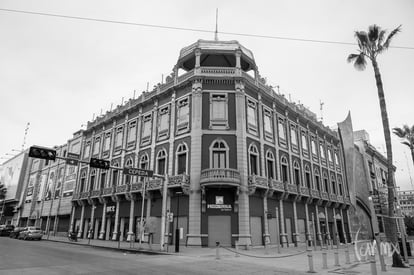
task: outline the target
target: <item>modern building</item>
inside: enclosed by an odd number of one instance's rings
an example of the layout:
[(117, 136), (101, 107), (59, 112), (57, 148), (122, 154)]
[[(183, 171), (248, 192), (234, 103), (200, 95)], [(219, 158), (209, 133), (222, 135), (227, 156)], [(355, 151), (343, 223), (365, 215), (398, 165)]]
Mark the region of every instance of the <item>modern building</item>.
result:
[(172, 74), (151, 92), (145, 92), (137, 99), (133, 99), (89, 123), (82, 134), (81, 160), (88, 161), (91, 157), (109, 160), (112, 167), (136, 167), (149, 170), (168, 177), (168, 194), (163, 197), (161, 178), (150, 178), (127, 175), (118, 169), (95, 169), (86, 164), (80, 164), (73, 200), (71, 230), (77, 230), (79, 236), (111, 240), (151, 239), (155, 244), (160, 242), (163, 199), (173, 217), (166, 225), (170, 243), (174, 241), (175, 228), (182, 228), (182, 244), (201, 246), (215, 246), (217, 242), (229, 247), (237, 242), (244, 246), (275, 244), (279, 238), (283, 245), (296, 245), (309, 239), (317, 239), (318, 243), (350, 241), (349, 218), (348, 210), (351, 204), (345, 172), (343, 149), (339, 135), (316, 119), (316, 115), (301, 105), (290, 102), (271, 88), (260, 75), (252, 52), (236, 41), (213, 41), (199, 40), (181, 50)]
[(0, 182), (4, 184), (7, 190), (6, 196), (4, 200), (0, 201), (0, 224), (17, 224), (18, 219), (18, 215), (17, 211), (21, 205), (23, 193), (26, 188), (28, 172), (27, 167), (31, 160), (29, 160), (27, 151), (23, 151), (14, 156), (0, 165)]

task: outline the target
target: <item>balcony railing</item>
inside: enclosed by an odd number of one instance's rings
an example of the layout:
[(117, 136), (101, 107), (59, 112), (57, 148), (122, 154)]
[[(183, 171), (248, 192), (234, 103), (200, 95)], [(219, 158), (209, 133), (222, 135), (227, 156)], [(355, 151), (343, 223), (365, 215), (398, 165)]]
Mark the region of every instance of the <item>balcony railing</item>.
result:
[(131, 184), (130, 191), (133, 192), (140, 192), (143, 188), (143, 182), (139, 182)]
[(342, 196), (338, 195), (337, 197), (337, 201), (341, 203), (345, 202), (344, 201), (344, 198)]
[(231, 76), (235, 74), (236, 70), (236, 68), (234, 67), (201, 67), (201, 74), (206, 75), (220, 75)]
[(327, 192), (320, 192), (321, 196), (322, 199), (328, 201), (329, 200), (329, 196)]
[(344, 197), (344, 203), (345, 203), (349, 205), (351, 204), (351, 201), (349, 197)]
[(201, 173), (200, 180), (200, 184), (222, 184), (239, 185), (240, 183), (240, 174), (237, 170), (233, 169), (225, 168), (215, 168), (211, 169), (204, 169)]
[(100, 195), (105, 196), (112, 195), (114, 192), (114, 187), (106, 187), (108, 188), (104, 188), (102, 191), (102, 194)]
[(80, 195), (79, 199), (80, 198), (81, 199), (85, 199), (89, 197), (90, 193), (89, 191), (84, 191), (86, 192), (81, 192)]
[(320, 198), (320, 194), (318, 190), (312, 189), (311, 190), (311, 196), (314, 198)]
[(257, 187), (264, 189), (268, 189), (268, 180), (267, 178), (255, 175), (252, 175), (248, 177), (248, 179), (249, 185)]
[(309, 188), (307, 187), (301, 186), (299, 190), (300, 190), (300, 194), (304, 196), (309, 196), (310, 194)]
[(126, 184), (117, 186), (116, 187), (115, 193), (120, 194), (122, 194), (128, 192), (129, 190), (130, 185)]
[(283, 182), (276, 180), (271, 179), (270, 181), (269, 179), (269, 187), (275, 191), (284, 192), (285, 190)]
[(337, 195), (335, 194), (329, 194), (330, 200), (333, 201), (337, 201)]
[(73, 193), (72, 199), (74, 200), (78, 200), (80, 197), (80, 193)]
[(101, 190), (92, 190), (90, 196), (93, 197), (99, 197), (101, 194)]
[(168, 186), (170, 187), (186, 185), (189, 185), (190, 180), (190, 176), (185, 174), (180, 174), (182, 175), (178, 175), (170, 176), (168, 179)]
[(153, 178), (155, 179), (150, 179), (147, 184), (147, 190), (157, 190), (162, 188), (162, 179), (158, 178)]
[(293, 184), (291, 184), (287, 182), (284, 183), (285, 189), (285, 191), (288, 193), (293, 194), (297, 194), (298, 192), (297, 186)]

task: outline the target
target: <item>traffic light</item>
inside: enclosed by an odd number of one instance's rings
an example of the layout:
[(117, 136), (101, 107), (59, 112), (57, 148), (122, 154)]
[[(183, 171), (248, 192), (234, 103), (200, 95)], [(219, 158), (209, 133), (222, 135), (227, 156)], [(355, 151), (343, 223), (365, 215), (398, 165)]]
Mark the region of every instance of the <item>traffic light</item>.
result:
[(55, 160), (56, 158), (56, 150), (50, 149), (48, 148), (35, 146), (31, 146), (29, 150), (29, 157), (44, 159), (49, 160)]
[(110, 165), (110, 162), (106, 160), (94, 158), (91, 158), (89, 163), (90, 167), (98, 168), (103, 169), (109, 169)]

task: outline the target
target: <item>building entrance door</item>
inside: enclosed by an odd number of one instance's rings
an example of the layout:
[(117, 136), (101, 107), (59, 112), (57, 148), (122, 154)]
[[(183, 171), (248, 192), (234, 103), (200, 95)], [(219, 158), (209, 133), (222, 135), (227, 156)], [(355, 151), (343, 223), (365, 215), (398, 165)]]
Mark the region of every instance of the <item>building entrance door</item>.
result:
[(250, 228), (252, 239), (252, 245), (254, 246), (263, 245), (263, 241), (262, 240), (263, 236), (262, 229), (262, 218), (260, 217), (250, 217)]
[(211, 248), (212, 247), (216, 246), (216, 241), (220, 242), (220, 245), (225, 246), (231, 246), (231, 216), (227, 215), (228, 216), (208, 216), (208, 244)]

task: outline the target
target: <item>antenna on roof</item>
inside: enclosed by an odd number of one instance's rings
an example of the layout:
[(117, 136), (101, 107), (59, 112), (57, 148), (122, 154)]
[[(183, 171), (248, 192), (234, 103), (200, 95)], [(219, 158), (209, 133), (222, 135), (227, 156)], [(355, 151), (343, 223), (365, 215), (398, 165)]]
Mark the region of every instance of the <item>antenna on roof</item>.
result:
[(216, 8), (216, 23), (215, 34), (215, 38), (214, 36), (215, 41), (218, 41), (218, 8)]
[(23, 138), (22, 150), (20, 151), (24, 151), (25, 143), (26, 145), (26, 139), (30, 124), (30, 122), (28, 122), (25, 129), (24, 140)]
[(136, 91), (137, 90), (134, 90), (133, 99), (135, 99)]
[(323, 108), (324, 102), (322, 102), (321, 99), (319, 105), (320, 103), (320, 112), (321, 116), (320, 119), (322, 123), (323, 121)]

